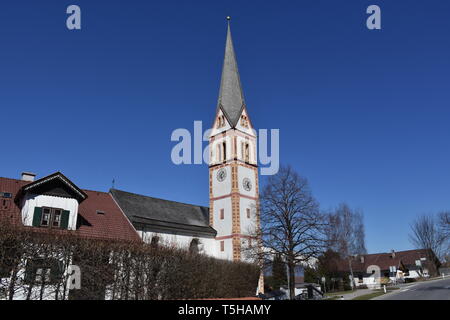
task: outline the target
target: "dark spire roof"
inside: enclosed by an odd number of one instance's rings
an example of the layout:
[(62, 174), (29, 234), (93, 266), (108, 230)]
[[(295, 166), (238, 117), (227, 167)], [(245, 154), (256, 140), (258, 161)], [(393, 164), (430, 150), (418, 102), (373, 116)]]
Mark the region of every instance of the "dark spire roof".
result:
[(236, 58), (231, 35), (230, 24), (228, 23), (227, 37), (226, 42), (225, 53), (218, 103), (218, 108), (222, 109), (226, 117), (230, 123), (231, 127), (235, 127), (238, 121), (245, 103), (240, 80)]

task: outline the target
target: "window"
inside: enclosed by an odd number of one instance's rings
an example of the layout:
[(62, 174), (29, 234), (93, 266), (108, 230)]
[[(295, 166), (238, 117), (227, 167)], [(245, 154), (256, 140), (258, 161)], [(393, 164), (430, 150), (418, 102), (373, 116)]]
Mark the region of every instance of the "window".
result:
[(189, 252), (195, 254), (199, 253), (199, 240), (196, 238), (192, 239), (192, 240), (190, 244)]
[(242, 115), (241, 118), (241, 125), (244, 127), (248, 128), (249, 124), (248, 122), (248, 118), (244, 115)]
[(36, 271), (36, 276), (35, 281), (38, 283), (49, 283), (50, 281), (50, 276), (51, 268), (45, 267), (43, 268), (37, 268)]
[(223, 150), (222, 148), (223, 154), (222, 159), (224, 162), (227, 158), (226, 146), (226, 142), (224, 142), (222, 143), (223, 147)]
[(51, 209), (49, 208), (43, 208), (42, 213), (42, 214), (41, 226), (46, 226), (46, 227), (50, 225), (51, 215)]
[[(61, 209), (57, 208), (42, 207), (42, 213), (40, 219), (40, 224), (36, 225), (33, 223), (34, 226), (48, 227), (53, 228), (67, 228), (68, 221), (69, 211), (65, 211)], [(39, 209), (41, 208), (37, 208), (35, 210)]]
[(151, 246), (155, 248), (158, 246), (159, 241), (159, 237), (157, 236), (153, 236), (151, 240)]
[(0, 197), (3, 198), (12, 198), (12, 194), (8, 192), (0, 192)]
[(243, 160), (247, 163), (249, 163), (249, 143), (245, 142), (242, 142), (241, 145), (241, 154)]
[(220, 244), (220, 251), (223, 252), (224, 252), (224, 241), (221, 241)]
[(252, 217), (251, 216), (250, 212), (250, 208), (248, 208), (246, 209), (247, 217), (248, 218)]
[(53, 216), (52, 223), (52, 227), (60, 227), (61, 222), (61, 218), (62, 210), (60, 209), (53, 209)]
[(224, 209), (220, 209), (220, 219), (223, 220), (224, 218)]
[(62, 262), (55, 259), (32, 259), (27, 261), (25, 272), (25, 282), (28, 284), (44, 283), (53, 284), (60, 282), (63, 274), (63, 266)]
[(224, 115), (222, 115), (218, 117), (217, 123), (217, 127), (220, 128), (224, 126), (225, 126), (225, 119)]
[(247, 163), (249, 163), (249, 144), (247, 143), (245, 143), (244, 161)]
[(221, 144), (219, 143), (217, 146), (217, 161), (221, 161), (222, 160), (221, 156), (222, 156), (221, 148)]

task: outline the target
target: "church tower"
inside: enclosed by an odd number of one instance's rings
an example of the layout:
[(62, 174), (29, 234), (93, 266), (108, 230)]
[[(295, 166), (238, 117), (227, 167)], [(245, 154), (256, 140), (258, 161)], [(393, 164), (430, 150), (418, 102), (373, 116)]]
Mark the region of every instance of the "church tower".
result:
[(259, 212), (258, 207), (259, 201), (256, 133), (253, 129), (246, 107), (239, 75), (237, 63), (232, 40), (229, 21), (227, 34), (223, 67), (216, 115), (209, 140), (210, 160), (209, 166), (210, 214), (210, 224), (217, 232), (216, 242), (217, 248), (217, 257), (235, 261), (245, 260), (245, 246), (257, 246), (257, 241), (254, 237), (256, 228), (259, 227)]

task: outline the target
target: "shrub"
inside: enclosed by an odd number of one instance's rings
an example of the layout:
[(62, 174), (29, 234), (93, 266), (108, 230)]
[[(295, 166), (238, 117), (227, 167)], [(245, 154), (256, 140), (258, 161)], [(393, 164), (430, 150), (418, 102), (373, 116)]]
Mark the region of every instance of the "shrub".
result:
[[(9, 276), (7, 281), (0, 281), (0, 291), (10, 299), (84, 299), (88, 300), (107, 299), (127, 300), (233, 298), (255, 295), (260, 272), (258, 266), (247, 263), (222, 260), (196, 253), (191, 253), (186, 250), (170, 247), (156, 247), (142, 243), (95, 240), (57, 232), (45, 233), (29, 228), (9, 228), (0, 225), (0, 268), (4, 276)], [(69, 290), (67, 286), (68, 275), (64, 272), (70, 264), (79, 266), (81, 270), (81, 290)], [(46, 270), (41, 261), (52, 261), (51, 277), (42, 276), (42, 271), (38, 271), (30, 261), (39, 261), (39, 269)]]

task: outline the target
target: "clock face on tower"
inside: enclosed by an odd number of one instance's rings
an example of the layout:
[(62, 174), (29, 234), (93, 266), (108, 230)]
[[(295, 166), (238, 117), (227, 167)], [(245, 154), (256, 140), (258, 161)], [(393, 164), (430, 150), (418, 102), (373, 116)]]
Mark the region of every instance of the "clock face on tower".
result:
[(245, 178), (243, 180), (243, 186), (246, 191), (250, 191), (252, 188), (252, 184), (250, 180), (251, 179)]
[(227, 174), (225, 169), (224, 168), (220, 169), (217, 173), (217, 180), (220, 182), (224, 181), (226, 177)]

